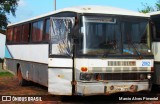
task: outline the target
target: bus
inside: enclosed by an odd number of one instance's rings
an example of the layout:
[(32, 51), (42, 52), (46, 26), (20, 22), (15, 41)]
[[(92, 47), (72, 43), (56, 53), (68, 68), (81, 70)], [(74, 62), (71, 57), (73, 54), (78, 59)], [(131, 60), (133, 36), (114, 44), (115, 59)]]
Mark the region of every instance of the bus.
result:
[(152, 51), (154, 55), (154, 74), (152, 80), (152, 81), (155, 86), (155, 87), (159, 87), (156, 85), (160, 85), (160, 69), (159, 71), (160, 67), (160, 46), (159, 48), (160, 44), (160, 19), (159, 21), (160, 16), (160, 12), (158, 11), (156, 12), (152, 12), (147, 14), (150, 15), (151, 22), (150, 25), (151, 29), (152, 45)]
[(7, 47), (10, 54), (10, 58), (6, 58), (5, 62), (7, 66), (7, 69), (14, 73), (17, 77), (20, 85), (25, 85), (29, 81), (35, 82), (47, 87), (50, 94), (59, 95), (79, 95), (83, 96), (88, 95), (108, 95), (120, 92), (129, 92), (150, 91), (151, 87), (152, 87), (151, 80), (153, 72), (154, 57), (151, 48), (151, 41), (149, 20), (149, 16), (137, 12), (113, 7), (103, 6), (79, 6), (77, 7), (71, 7), (62, 9), (17, 23), (8, 25), (7, 32)]

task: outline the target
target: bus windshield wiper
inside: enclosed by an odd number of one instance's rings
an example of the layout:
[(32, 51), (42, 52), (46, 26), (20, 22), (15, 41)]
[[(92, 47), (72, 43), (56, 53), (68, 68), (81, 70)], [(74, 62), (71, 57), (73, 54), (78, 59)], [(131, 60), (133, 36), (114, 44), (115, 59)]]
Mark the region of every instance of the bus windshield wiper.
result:
[(127, 32), (128, 43), (131, 44), (138, 55), (141, 60), (142, 56), (140, 52), (139, 52), (137, 48), (134, 44), (130, 38), (128, 33)]
[(142, 58), (142, 56), (140, 52), (138, 50), (134, 43), (130, 42), (137, 53), (140, 59)]
[(129, 44), (131, 44), (138, 55), (141, 60), (142, 56), (141, 53), (140, 53), (135, 45), (135, 44), (130, 41), (129, 40)]

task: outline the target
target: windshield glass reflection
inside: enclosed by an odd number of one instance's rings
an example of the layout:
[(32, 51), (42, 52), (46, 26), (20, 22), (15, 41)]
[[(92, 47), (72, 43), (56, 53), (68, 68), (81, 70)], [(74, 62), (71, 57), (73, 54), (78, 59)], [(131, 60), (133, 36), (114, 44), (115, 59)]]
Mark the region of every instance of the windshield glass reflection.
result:
[(106, 55), (110, 54), (117, 55), (129, 55), (148, 54), (152, 54), (148, 51), (149, 49), (147, 45), (147, 35), (146, 30), (148, 22), (149, 21), (144, 20), (140, 21), (128, 20), (120, 20), (116, 18), (112, 17), (96, 17), (84, 16), (82, 17), (83, 23), (83, 27), (82, 25), (81, 31), (83, 35), (82, 39), (80, 39), (79, 52), (79, 54), (96, 55)]

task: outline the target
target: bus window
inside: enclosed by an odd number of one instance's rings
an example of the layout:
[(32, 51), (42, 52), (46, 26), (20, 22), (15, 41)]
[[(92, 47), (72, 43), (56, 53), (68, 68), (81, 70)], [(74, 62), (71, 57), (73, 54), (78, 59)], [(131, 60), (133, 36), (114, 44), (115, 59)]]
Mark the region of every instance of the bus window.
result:
[(156, 33), (155, 37), (156, 39), (160, 39), (160, 21), (156, 21), (155, 24), (156, 29)]
[(56, 55), (71, 56), (72, 54), (72, 43), (69, 38), (69, 33), (70, 35), (71, 30), (74, 25), (75, 18), (73, 17), (61, 17), (63, 18), (58, 17), (54, 17), (52, 18), (51, 27), (51, 44), (52, 46), (50, 51), (50, 55)]
[(16, 40), (17, 28), (15, 26), (13, 36), (13, 42), (16, 42)]
[(13, 37), (13, 28), (8, 28), (7, 33), (7, 42), (11, 42)]
[(28, 42), (29, 40), (29, 24), (26, 24), (22, 26), (22, 42)]
[(34, 22), (32, 25), (32, 42), (35, 42), (36, 40), (36, 34), (37, 22)]
[(14, 28), (14, 33), (13, 40), (16, 44), (17, 43), (21, 41), (21, 28), (23, 27), (20, 26), (18, 26)]
[(38, 31), (36, 39), (38, 41), (42, 41), (43, 29), (43, 21), (39, 21), (38, 24), (38, 30), (36, 31)]
[(39, 22), (34, 22), (32, 25), (32, 42), (38, 42), (42, 41), (43, 27), (43, 21), (37, 21)]
[(49, 34), (50, 26), (50, 19), (46, 19), (45, 22), (45, 27), (44, 31), (43, 40), (46, 42), (48, 42), (49, 38)]

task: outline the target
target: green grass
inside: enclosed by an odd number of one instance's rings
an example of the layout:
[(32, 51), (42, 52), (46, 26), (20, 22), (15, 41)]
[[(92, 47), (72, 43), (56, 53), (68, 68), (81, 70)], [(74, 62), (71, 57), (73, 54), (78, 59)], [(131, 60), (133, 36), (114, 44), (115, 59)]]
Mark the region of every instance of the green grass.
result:
[(5, 77), (5, 76), (9, 77), (13, 77), (13, 74), (12, 74), (8, 72), (0, 72), (0, 77)]

